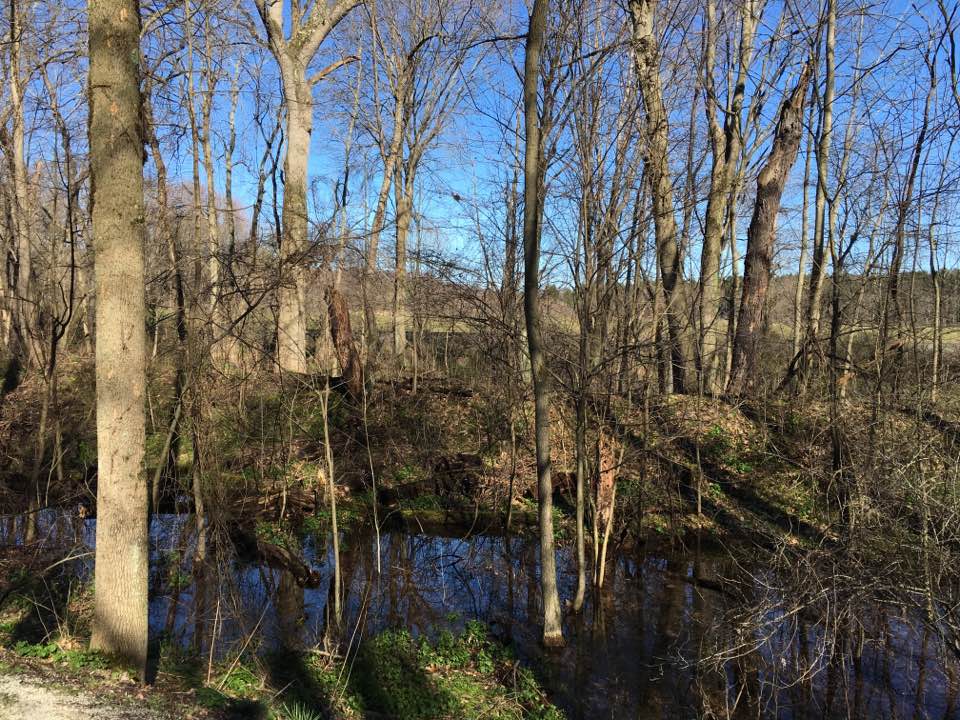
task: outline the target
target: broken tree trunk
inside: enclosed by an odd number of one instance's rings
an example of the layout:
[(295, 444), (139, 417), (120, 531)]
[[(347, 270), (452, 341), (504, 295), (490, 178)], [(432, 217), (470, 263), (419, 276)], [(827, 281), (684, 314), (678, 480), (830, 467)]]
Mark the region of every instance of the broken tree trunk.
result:
[(797, 156), (802, 130), (802, 110), (811, 67), (809, 62), (801, 72), (797, 85), (782, 106), (770, 154), (766, 163), (758, 176), (756, 201), (748, 233), (743, 283), (743, 290), (736, 335), (734, 341), (731, 372), (727, 390), (732, 395), (741, 395), (756, 366), (759, 336), (764, 317), (766, 297), (769, 286), (777, 221), (784, 185)]
[(331, 286), (326, 291), (331, 336), (343, 378), (350, 394), (355, 398), (362, 397), (364, 386), (363, 369), (357, 349), (353, 339), (348, 308), (342, 295), (335, 287)]

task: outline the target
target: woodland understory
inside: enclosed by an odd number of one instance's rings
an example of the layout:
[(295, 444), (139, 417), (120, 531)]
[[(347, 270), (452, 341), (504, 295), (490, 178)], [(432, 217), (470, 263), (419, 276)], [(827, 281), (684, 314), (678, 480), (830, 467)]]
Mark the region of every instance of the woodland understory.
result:
[[(631, 639), (654, 679), (676, 669), (673, 699), (644, 687), (626, 693), (650, 717), (796, 717), (825, 708), (822, 717), (897, 717), (910, 693), (916, 715), (960, 713), (960, 264), (957, 245), (960, 4), (939, 0), (905, 8), (834, 0), (777, 3), (761, 0), (472, 2), (468, 0), (186, 0), (182, 3), (93, 0), (87, 5), (8, 1), (0, 26), (0, 247), (5, 258), (0, 293), (0, 670), (145, 697), (159, 715), (285, 718), (597, 717), (614, 700), (574, 697), (588, 637), (621, 637), (628, 589), (660, 593), (653, 648)], [(432, 566), (476, 577), (460, 594), (507, 613), (450, 611), (416, 578)], [(887, 683), (882, 713), (862, 688)], [(322, 602), (318, 629), (307, 624), (310, 608)]]

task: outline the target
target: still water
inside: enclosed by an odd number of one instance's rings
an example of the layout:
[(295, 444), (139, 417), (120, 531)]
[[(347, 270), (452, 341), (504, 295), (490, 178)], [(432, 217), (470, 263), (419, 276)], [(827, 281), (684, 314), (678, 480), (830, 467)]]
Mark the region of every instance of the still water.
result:
[[(539, 647), (538, 543), (534, 538), (506, 537), (479, 529), (393, 528), (356, 530), (341, 539), (345, 638), (352, 643), (386, 628), (404, 627), (416, 635), (461, 628), (468, 620), (481, 620), (535, 670), (552, 699), (573, 720), (727, 717), (805, 718), (959, 718), (956, 664), (936, 635), (894, 605), (867, 604), (840, 625), (827, 609), (824, 615), (793, 611), (776, 595), (774, 578), (736, 562), (726, 552), (702, 547), (698, 541), (647, 546), (613, 553), (603, 591), (589, 594), (583, 613), (564, 612), (565, 648), (546, 652)], [(308, 647), (324, 642), (332, 593), (332, 552), (327, 538), (307, 537), (298, 549), (321, 574), (318, 588), (299, 588), (290, 573), (235, 558), (213, 564), (198, 580), (190, 565), (194, 519), (187, 515), (159, 515), (153, 519), (150, 622), (153, 634), (175, 644), (225, 654), (283, 646)], [(48, 542), (75, 546), (75, 552), (88, 551), (94, 540), (95, 522), (48, 514), (40, 524)], [(561, 547), (558, 562), (561, 599), (574, 597), (577, 565), (570, 547)]]

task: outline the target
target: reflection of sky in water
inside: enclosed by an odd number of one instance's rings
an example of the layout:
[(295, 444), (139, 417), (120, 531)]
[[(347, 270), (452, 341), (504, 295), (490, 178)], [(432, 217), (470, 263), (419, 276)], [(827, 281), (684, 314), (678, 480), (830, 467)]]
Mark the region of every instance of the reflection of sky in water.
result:
[[(582, 616), (565, 615), (566, 648), (546, 655), (539, 649), (537, 541), (477, 534), (469, 539), (384, 532), (379, 541), (381, 572), (377, 573), (376, 537), (371, 533), (343, 539), (341, 549), (347, 637), (359, 625), (361, 637), (388, 627), (405, 627), (415, 634), (433, 635), (441, 628), (457, 629), (473, 618), (489, 624), (497, 637), (513, 643), (522, 659), (534, 661), (542, 680), (571, 718), (697, 718), (697, 673), (692, 664), (702, 648), (734, 642), (734, 634), (723, 619), (733, 608), (731, 598), (686, 581), (695, 575), (716, 579), (734, 572), (722, 556), (670, 553), (619, 557), (600, 600), (590, 598)], [(944, 669), (941, 646), (892, 607), (868, 606), (856, 619), (860, 625), (844, 638), (863, 632), (863, 653), (857, 662), (848, 639), (833, 657), (824, 645), (823, 626), (777, 610), (769, 611), (751, 638), (760, 649), (740, 664), (727, 663), (726, 687), (718, 686), (716, 676), (703, 678), (714, 710), (736, 697), (739, 677), (761, 701), (764, 718), (960, 718)], [(218, 653), (236, 652), (255, 629), (262, 649), (288, 642), (308, 646), (322, 641), (332, 577), (332, 557), (328, 542), (306, 539), (302, 554), (321, 571), (321, 585), (315, 589), (300, 589), (278, 570), (234, 561), (211, 571), (200, 594), (189, 581), (177, 592), (166, 580), (177, 574), (190, 581), (190, 552), (176, 552), (190, 544), (194, 527), (192, 516), (163, 515), (152, 523), (151, 629), (184, 647), (193, 642), (198, 614), (205, 648), (216, 618)], [(75, 553), (88, 552), (94, 540), (95, 520), (73, 521), (45, 511), (38, 520), (40, 534), (47, 542), (76, 547)], [(569, 550), (562, 549), (558, 559), (561, 598), (573, 598), (576, 582), (575, 562)], [(811, 683), (797, 683), (797, 666), (817, 669)], [(89, 555), (76, 563), (87, 574), (93, 567)], [(745, 716), (757, 716), (756, 706), (741, 709)], [(13, 528), (16, 541), (22, 538), (22, 525)], [(770, 593), (756, 583), (757, 597)], [(180, 559), (179, 571), (169, 566)]]

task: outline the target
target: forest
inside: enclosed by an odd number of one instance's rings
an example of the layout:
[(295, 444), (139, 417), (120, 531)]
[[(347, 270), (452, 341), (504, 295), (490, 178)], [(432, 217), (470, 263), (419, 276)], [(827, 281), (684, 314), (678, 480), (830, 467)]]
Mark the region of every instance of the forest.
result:
[(960, 1), (950, 0), (262, 0), (3, 0), (0, 32), (0, 717), (40, 719), (258, 718), (264, 720), (720, 718), (960, 718), (960, 148)]

